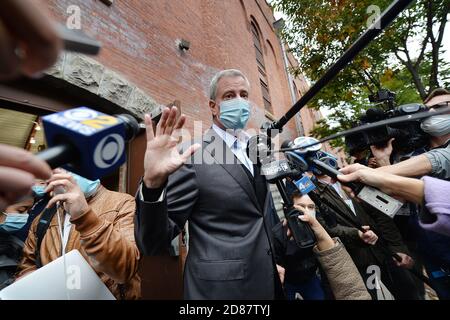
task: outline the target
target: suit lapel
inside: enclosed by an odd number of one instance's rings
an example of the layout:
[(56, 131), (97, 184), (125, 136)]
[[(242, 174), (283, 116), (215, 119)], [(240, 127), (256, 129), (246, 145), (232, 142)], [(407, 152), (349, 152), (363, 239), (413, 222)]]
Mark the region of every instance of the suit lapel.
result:
[(250, 198), (256, 207), (261, 211), (260, 205), (259, 205), (254, 188), (242, 167), (241, 162), (235, 157), (233, 153), (228, 147), (223, 140), (213, 129), (210, 129), (205, 133), (203, 141), (206, 145), (203, 149), (208, 152), (214, 159), (216, 163), (220, 164), (236, 181), (244, 190)]

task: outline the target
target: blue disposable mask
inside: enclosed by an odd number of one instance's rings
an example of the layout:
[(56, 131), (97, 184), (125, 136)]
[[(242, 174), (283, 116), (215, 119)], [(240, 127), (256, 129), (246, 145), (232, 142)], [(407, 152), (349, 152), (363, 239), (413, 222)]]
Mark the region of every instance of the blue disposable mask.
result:
[(98, 187), (100, 183), (100, 179), (94, 180), (96, 181), (89, 180), (83, 177), (73, 173), (71, 173), (75, 180), (78, 185), (85, 196), (85, 198), (89, 198), (90, 197), (94, 194)]
[(35, 195), (37, 198), (41, 198), (44, 197), (45, 193), (44, 191), (46, 187), (47, 186), (39, 185), (34, 185), (36, 186), (32, 186), (32, 190)]
[(0, 230), (2, 230), (8, 233), (12, 233), (21, 229), (25, 226), (28, 220), (29, 214), (25, 213), (2, 213), (6, 215), (6, 219), (5, 219), (4, 223), (0, 224)]
[(421, 128), (424, 132), (436, 137), (438, 136), (442, 136), (446, 135), (450, 133), (450, 114), (440, 114), (442, 115), (432, 116), (423, 120), (421, 124)]
[(250, 105), (248, 101), (244, 99), (238, 98), (224, 101), (220, 102), (220, 115), (219, 117), (222, 124), (228, 129), (244, 129), (249, 119), (250, 113)]

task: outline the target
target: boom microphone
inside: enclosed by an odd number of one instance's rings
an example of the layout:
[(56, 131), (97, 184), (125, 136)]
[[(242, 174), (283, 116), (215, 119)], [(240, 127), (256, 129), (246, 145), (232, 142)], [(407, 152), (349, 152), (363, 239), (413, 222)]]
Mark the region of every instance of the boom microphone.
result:
[(46, 138), (49, 148), (37, 154), (38, 158), (47, 162), (51, 168), (64, 167), (68, 170), (74, 172), (92, 180), (102, 177), (112, 172), (126, 161), (125, 143), (131, 140), (138, 134), (140, 127), (136, 119), (129, 114), (122, 114), (114, 117), (86, 107), (80, 107), (73, 109), (48, 115), (42, 118)]
[(413, 2), (412, 0), (394, 0), (391, 4), (374, 22), (371, 26), (366, 29), (365, 31), (343, 54), (325, 73), (321, 78), (317, 80), (311, 88), (278, 120), (267, 127), (267, 133), (269, 136), (273, 129), (281, 130), (285, 124), (311, 100), (324, 87), (343, 69), (366, 47), (382, 32), (382, 30), (391, 24), (397, 16)]
[(301, 150), (299, 151), (305, 150), (312, 147), (320, 144), (324, 142), (338, 138), (347, 136), (372, 129), (382, 127), (388, 125), (392, 125), (404, 122), (410, 122), (415, 121), (433, 116), (449, 113), (450, 111), (450, 106), (438, 108), (432, 111), (426, 111), (413, 114), (409, 114), (388, 119), (383, 120), (376, 122), (364, 124), (360, 126), (339, 132), (328, 136), (319, 140), (313, 139), (314, 141), (308, 144), (304, 144), (304, 145), (285, 148), (282, 148), (278, 150), (272, 150), (269, 152), (273, 153), (290, 151)]

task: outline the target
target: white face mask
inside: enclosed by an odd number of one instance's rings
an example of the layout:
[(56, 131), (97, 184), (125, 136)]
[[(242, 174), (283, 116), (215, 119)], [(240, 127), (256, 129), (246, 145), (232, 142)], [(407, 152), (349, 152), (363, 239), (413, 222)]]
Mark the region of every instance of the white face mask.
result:
[(316, 216), (316, 210), (314, 209), (312, 209), (298, 205), (296, 207), (299, 211), (303, 212), (303, 213), (313, 217), (314, 219)]
[(424, 132), (436, 137), (446, 135), (450, 133), (450, 114), (441, 114), (443, 115), (432, 116), (428, 118), (425, 119), (421, 124), (421, 128)]
[(314, 210), (307, 209), (303, 209), (303, 212), (308, 215), (314, 218), (316, 218), (316, 211)]

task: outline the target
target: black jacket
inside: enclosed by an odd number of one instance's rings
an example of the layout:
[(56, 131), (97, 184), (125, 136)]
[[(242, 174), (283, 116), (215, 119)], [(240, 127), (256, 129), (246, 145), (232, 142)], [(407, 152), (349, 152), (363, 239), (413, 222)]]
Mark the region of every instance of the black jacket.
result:
[(287, 232), (287, 227), (283, 227), (282, 222), (279, 222), (272, 230), (274, 241), (275, 259), (277, 264), (285, 268), (285, 281), (291, 284), (301, 284), (311, 279), (316, 273), (318, 269), (318, 262), (313, 252), (313, 248), (299, 248), (293, 239), (288, 239), (286, 232)]
[[(403, 241), (399, 232), (392, 219), (377, 210), (362, 202), (352, 200), (356, 215), (353, 212), (332, 186), (317, 181), (317, 187), (314, 191), (319, 197), (321, 201), (332, 209), (331, 211), (334, 217), (318, 218), (318, 219), (332, 237), (339, 237), (342, 241), (358, 268), (365, 268), (372, 264), (382, 264), (387, 258), (392, 259), (381, 247), (382, 245), (393, 252), (400, 252), (408, 254), (407, 248)], [(359, 238), (358, 231), (355, 225), (361, 226), (368, 225), (378, 235), (379, 239), (374, 246), (366, 244)], [(335, 221), (334, 225), (329, 222), (333, 220)], [(324, 210), (320, 210), (323, 216)]]

